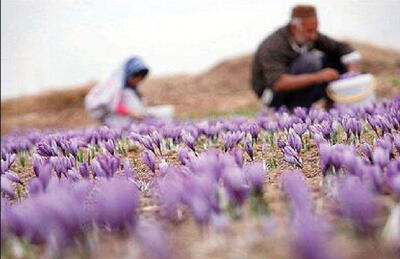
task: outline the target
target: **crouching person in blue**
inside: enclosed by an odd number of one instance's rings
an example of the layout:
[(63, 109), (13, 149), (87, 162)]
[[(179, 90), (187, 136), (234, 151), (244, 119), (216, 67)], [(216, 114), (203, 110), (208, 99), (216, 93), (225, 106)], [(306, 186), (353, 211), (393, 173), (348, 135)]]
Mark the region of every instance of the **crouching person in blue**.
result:
[(284, 105), (289, 109), (299, 106), (308, 108), (315, 102), (323, 98), (327, 98), (326, 89), (329, 82), (338, 79), (340, 74), (348, 72), (357, 72), (357, 64), (361, 58), (360, 54), (347, 44), (335, 40), (319, 32), (317, 15), (314, 6), (300, 5), (293, 8), (289, 24), (277, 30), (262, 42), (255, 54), (252, 66), (252, 87), (262, 103), (268, 106), (277, 108)]

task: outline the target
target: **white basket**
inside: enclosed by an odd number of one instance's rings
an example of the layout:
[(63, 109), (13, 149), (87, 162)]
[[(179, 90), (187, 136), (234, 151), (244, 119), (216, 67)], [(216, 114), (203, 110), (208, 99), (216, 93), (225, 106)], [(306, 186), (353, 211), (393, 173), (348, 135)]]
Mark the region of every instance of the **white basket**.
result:
[(375, 101), (376, 99), (375, 91), (376, 81), (372, 74), (359, 74), (361, 75), (354, 76), (350, 78), (342, 79), (331, 82), (328, 86), (327, 91), (328, 96), (336, 103), (345, 104), (349, 104), (360, 107), (365, 106)]

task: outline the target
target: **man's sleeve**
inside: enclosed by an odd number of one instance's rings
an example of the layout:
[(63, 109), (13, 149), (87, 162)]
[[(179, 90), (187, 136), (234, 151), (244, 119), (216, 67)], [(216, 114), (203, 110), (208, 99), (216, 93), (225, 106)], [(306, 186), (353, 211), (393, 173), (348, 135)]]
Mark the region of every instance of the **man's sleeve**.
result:
[(263, 73), (264, 80), (266, 88), (268, 88), (273, 89), (273, 85), (274, 85), (281, 75), (287, 73), (288, 69), (285, 63), (285, 59), (283, 54), (279, 51), (274, 51), (267, 48), (265, 51), (261, 52), (260, 61), (261, 68)]
[(347, 43), (337, 41), (323, 34), (319, 33), (317, 41), (317, 48), (321, 50), (329, 55), (338, 56), (344, 64), (355, 62), (359, 61), (361, 58), (361, 54), (353, 49), (350, 45), (346, 44)]

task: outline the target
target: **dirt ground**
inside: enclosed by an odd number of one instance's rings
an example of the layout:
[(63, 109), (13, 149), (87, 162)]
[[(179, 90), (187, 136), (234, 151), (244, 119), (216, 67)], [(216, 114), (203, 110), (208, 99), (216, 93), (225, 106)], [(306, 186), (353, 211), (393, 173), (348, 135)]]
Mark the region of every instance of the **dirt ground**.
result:
[[(150, 77), (140, 87), (150, 105), (163, 104), (171, 104), (175, 106), (178, 117), (184, 118), (223, 115), (234, 113), (246, 115), (252, 115), (261, 107), (250, 87), (250, 71), (252, 55), (248, 54), (226, 59), (202, 74), (192, 75), (174, 75), (162, 77)], [(83, 107), (84, 96), (96, 82), (89, 82), (80, 86), (75, 86), (68, 90), (50, 91), (37, 96), (28, 96), (4, 100), (1, 101), (1, 135), (6, 134), (13, 129), (30, 127), (42, 129), (47, 128), (75, 128), (97, 123), (88, 117)], [(391, 97), (400, 94), (400, 50), (391, 50), (379, 48), (365, 44), (352, 43), (362, 53), (363, 59), (361, 66), (362, 71), (373, 73), (377, 78), (378, 84), (377, 93), (378, 97)]]

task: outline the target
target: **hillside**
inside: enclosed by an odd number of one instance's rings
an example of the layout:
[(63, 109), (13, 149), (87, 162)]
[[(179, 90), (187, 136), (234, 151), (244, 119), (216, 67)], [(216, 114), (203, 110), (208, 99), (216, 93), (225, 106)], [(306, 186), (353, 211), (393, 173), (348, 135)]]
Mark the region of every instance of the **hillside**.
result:
[[(250, 69), (252, 54), (229, 58), (224, 60), (204, 73), (195, 75), (175, 75), (163, 77), (151, 77), (140, 86), (142, 91), (148, 100), (149, 104), (173, 104), (176, 108), (179, 117), (197, 117), (236, 112), (253, 111), (259, 109), (259, 103), (249, 86)], [(75, 128), (96, 123), (88, 118), (83, 108), (83, 98), (95, 82), (91, 82), (78, 87), (74, 87), (70, 90), (50, 91), (37, 96), (28, 96), (4, 100), (1, 104), (1, 134), (6, 134), (12, 129), (29, 127), (40, 128)], [(377, 93), (379, 97), (390, 97), (400, 94), (400, 51), (384, 49), (361, 43), (352, 43), (363, 54), (362, 70), (375, 74), (378, 80), (378, 86)]]

